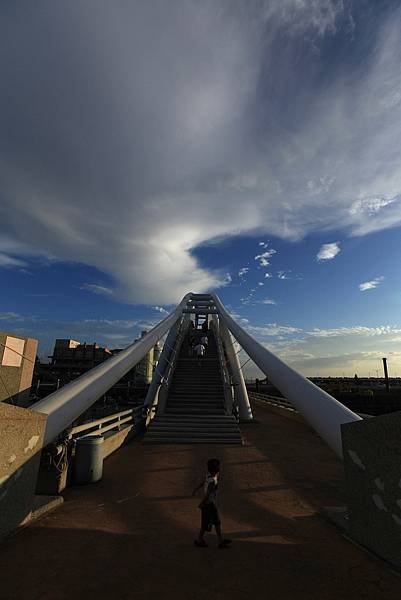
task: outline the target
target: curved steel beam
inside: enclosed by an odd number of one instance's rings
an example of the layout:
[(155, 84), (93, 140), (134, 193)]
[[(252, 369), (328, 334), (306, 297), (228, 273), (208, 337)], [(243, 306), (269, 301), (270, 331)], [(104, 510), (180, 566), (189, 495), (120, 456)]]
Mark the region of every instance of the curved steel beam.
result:
[(50, 442), (97, 400), (143, 358), (156, 343), (175, 323), (182, 316), (182, 311), (193, 294), (189, 293), (185, 296), (176, 309), (142, 338), (131, 345), (114, 357), (107, 360), (76, 379), (62, 388), (30, 407), (31, 409), (48, 415), (44, 441), (44, 445)]
[(361, 420), (361, 417), (353, 412), (327, 393), (290, 367), (269, 351), (237, 324), (227, 311), (217, 295), (211, 294), (219, 311), (220, 317), (249, 356), (262, 371), (267, 375), (269, 379), (297, 409), (305, 419), (319, 434), (340, 458), (342, 457), (341, 424), (353, 421)]

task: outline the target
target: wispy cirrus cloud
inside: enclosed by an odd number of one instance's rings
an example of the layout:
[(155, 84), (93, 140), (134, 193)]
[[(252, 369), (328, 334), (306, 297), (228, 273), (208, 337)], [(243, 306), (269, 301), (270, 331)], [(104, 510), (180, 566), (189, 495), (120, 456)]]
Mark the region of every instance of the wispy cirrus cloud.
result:
[(322, 261), (331, 260), (337, 256), (340, 251), (340, 245), (337, 241), (332, 243), (328, 243), (322, 245), (316, 256), (316, 261)]
[(85, 283), (80, 286), (81, 291), (82, 290), (88, 291), (99, 295), (109, 296), (113, 296), (114, 292), (111, 288), (97, 284), (87, 283)]
[(277, 305), (277, 303), (274, 299), (268, 298), (266, 298), (262, 300), (261, 299), (261, 303), (267, 305)]
[(26, 262), (20, 259), (6, 254), (2, 252), (0, 252), (0, 268), (3, 267), (9, 268), (16, 267), (24, 267), (28, 264)]
[(249, 325), (247, 328), (249, 331), (260, 336), (264, 336), (271, 337), (296, 334), (302, 332), (302, 329), (295, 327), (287, 325), (282, 325), (275, 323), (269, 323), (264, 326), (255, 326)]
[[(397, 348), (401, 340), (401, 325), (380, 325), (373, 327), (358, 325), (324, 329), (318, 328), (307, 330), (294, 325), (271, 323), (264, 325), (255, 325), (251, 322), (244, 327), (260, 342), (291, 366), (308, 376), (316, 376), (318, 372), (323, 376), (340, 376), (344, 374), (352, 377), (356, 372), (362, 376), (382, 374), (382, 356), (388, 356), (391, 376), (401, 375), (401, 352)], [(255, 372), (255, 368), (247, 372)]]
[(247, 267), (243, 267), (239, 269), (238, 274), (239, 277), (242, 278), (249, 272), (249, 268)]
[(384, 279), (384, 276), (380, 276), (373, 279), (374, 280), (367, 281), (362, 283), (358, 285), (360, 291), (366, 291), (371, 289), (375, 289), (378, 285), (382, 283)]
[(382, 336), (390, 334), (397, 334), (401, 333), (401, 329), (394, 326), (381, 326), (377, 327), (357, 326), (350, 327), (345, 327), (326, 329), (315, 328), (307, 332), (308, 335), (316, 337), (328, 337), (351, 336)]

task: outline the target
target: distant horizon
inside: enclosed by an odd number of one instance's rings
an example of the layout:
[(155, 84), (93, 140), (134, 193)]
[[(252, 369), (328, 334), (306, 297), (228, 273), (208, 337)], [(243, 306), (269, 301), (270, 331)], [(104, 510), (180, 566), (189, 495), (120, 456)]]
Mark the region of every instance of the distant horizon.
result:
[[(37, 356), (42, 364), (49, 364), (51, 355), (53, 355), (56, 339), (68, 339), (76, 341), (83, 345), (85, 344), (90, 345), (97, 344), (102, 347), (112, 350), (127, 347), (118, 345), (112, 343), (104, 344), (97, 340), (79, 339), (79, 334), (74, 337), (66, 335), (58, 338), (54, 338), (51, 346), (48, 346), (48, 352), (44, 351), (39, 340)], [(380, 367), (377, 368), (364, 374), (356, 372), (344, 372), (331, 374), (327, 375), (319, 373), (309, 374), (304, 374), (306, 377), (314, 379), (327, 379), (332, 378), (345, 379), (354, 379), (355, 375), (362, 379), (385, 379), (383, 371), (383, 365), (380, 358)], [(266, 375), (260, 371), (256, 365), (250, 360), (244, 367), (244, 376), (246, 380), (265, 379)], [(16, 331), (5, 330), (0, 332), (23, 337), (30, 337), (20, 330)], [(389, 379), (397, 379), (401, 378), (401, 370), (391, 375), (391, 366), (388, 362), (389, 375)], [(242, 349), (239, 354), (241, 364), (247, 360), (247, 356)], [(133, 340), (140, 338), (140, 332), (128, 345), (135, 342)]]

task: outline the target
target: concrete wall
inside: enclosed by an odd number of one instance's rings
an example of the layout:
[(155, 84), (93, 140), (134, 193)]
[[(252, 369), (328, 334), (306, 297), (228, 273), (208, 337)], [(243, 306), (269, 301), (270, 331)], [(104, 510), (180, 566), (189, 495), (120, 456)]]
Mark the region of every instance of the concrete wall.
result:
[(401, 411), (365, 420), (342, 425), (342, 433), (344, 464), (348, 506), (350, 513), (350, 535), (357, 541), (399, 568), (401, 567)]
[(39, 413), (4, 403), (0, 403), (0, 538), (18, 527), (31, 514), (33, 507), (36, 482), (47, 416)]
[(13, 404), (20, 406), (26, 406), (28, 402), (37, 350), (37, 340), (10, 333), (0, 332), (0, 401), (8, 400), (11, 396)]

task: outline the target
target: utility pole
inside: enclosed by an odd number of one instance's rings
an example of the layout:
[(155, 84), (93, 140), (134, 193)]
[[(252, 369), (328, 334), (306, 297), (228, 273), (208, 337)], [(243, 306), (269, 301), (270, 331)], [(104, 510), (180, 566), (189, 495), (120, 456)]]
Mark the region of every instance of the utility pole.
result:
[(386, 386), (386, 392), (389, 392), (389, 381), (387, 365), (387, 358), (383, 358), (382, 360), (383, 360), (384, 373)]

